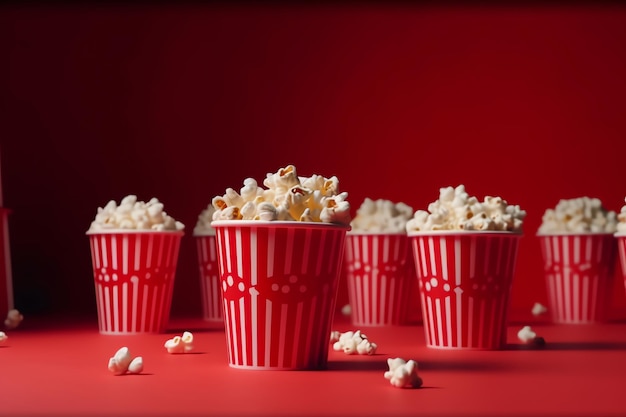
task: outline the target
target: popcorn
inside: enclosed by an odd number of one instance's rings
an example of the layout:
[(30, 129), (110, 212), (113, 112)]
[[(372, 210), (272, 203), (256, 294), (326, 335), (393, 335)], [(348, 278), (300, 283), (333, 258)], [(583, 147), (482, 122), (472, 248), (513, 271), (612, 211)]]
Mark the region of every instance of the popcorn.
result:
[(481, 204), (476, 197), (471, 197), (466, 193), (464, 185), (460, 185), (455, 188), (451, 187), (441, 188), (439, 199), (428, 206), (428, 211), (419, 210), (414, 213), (413, 218), (407, 221), (406, 228), (407, 232), (418, 231), (458, 230), (477, 231), (506, 231), (521, 232), (526, 212), (517, 205), (510, 205), (500, 197), (487, 196)]
[(11, 309), (7, 314), (7, 318), (5, 319), (4, 324), (7, 329), (13, 329), (19, 326), (19, 325), (23, 319), (23, 315), (16, 309)]
[(352, 306), (349, 304), (345, 304), (341, 309), (341, 313), (345, 316), (350, 316), (352, 313)]
[(213, 215), (215, 211), (213, 204), (209, 204), (200, 214), (193, 232), (194, 236), (201, 235), (208, 235), (215, 236), (215, 231), (210, 224), (213, 219)]
[[(617, 216), (618, 220), (616, 227), (617, 232), (622, 233), (626, 233), (626, 205), (623, 205), (621, 209), (619, 215)], [(625, 201), (626, 203), (626, 199), (625, 197)]]
[(89, 229), (90, 233), (105, 230), (127, 229), (160, 231), (171, 230), (184, 230), (184, 225), (170, 217), (163, 209), (163, 204), (158, 199), (153, 198), (147, 202), (137, 201), (136, 195), (128, 195), (122, 199), (119, 207), (114, 200), (109, 201), (103, 208), (98, 208), (96, 216)]
[(517, 336), (522, 342), (527, 343), (535, 339), (537, 335), (536, 334), (531, 328), (530, 326), (525, 326), (520, 330), (518, 331)]
[[(538, 234), (573, 233), (615, 233), (619, 226), (615, 212), (606, 210), (599, 199), (586, 197), (570, 199), (561, 199), (554, 209), (547, 209), (542, 218), (542, 223), (538, 230)], [(626, 221), (626, 209), (622, 209), (620, 220)], [(626, 223), (622, 228), (626, 231)]]
[(244, 179), (243, 187), (238, 192), (231, 188), (226, 189), (224, 196), (215, 196), (211, 203), (214, 209), (212, 220), (227, 220), (298, 221), (331, 223), (348, 225), (351, 221), (350, 212), (350, 206), (347, 200), (348, 193), (338, 193), (338, 181), (336, 177), (326, 178), (319, 175), (314, 175), (310, 177), (298, 177), (294, 165), (289, 165), (273, 174), (268, 173), (263, 183), (266, 189), (259, 187), (257, 182), (251, 178)]
[(193, 333), (185, 331), (182, 336), (176, 336), (173, 338), (166, 341), (164, 345), (168, 352), (172, 354), (187, 353), (193, 351)]
[(538, 337), (534, 331), (532, 330), (530, 326), (525, 326), (518, 331), (517, 335), (518, 339), (524, 343), (528, 344), (532, 344), (538, 346), (542, 346), (545, 344), (545, 340), (541, 337)]
[(402, 233), (406, 231), (406, 223), (413, 215), (413, 209), (409, 206), (401, 202), (395, 204), (391, 201), (382, 199), (374, 200), (365, 198), (351, 223), (352, 231), (376, 233)]
[(340, 339), (341, 333), (338, 331), (331, 331), (330, 339), (330, 343), (334, 343), (339, 341)]
[(108, 369), (116, 375), (125, 374), (131, 361), (132, 360), (129, 349), (126, 347), (122, 347), (116, 352), (114, 356), (109, 359)]
[(388, 358), (387, 362), (389, 370), (384, 373), (384, 377), (389, 380), (391, 385), (398, 388), (418, 388), (422, 386), (423, 382), (417, 373), (418, 365), (414, 360), (409, 360), (408, 362), (401, 358)]
[(128, 372), (133, 373), (139, 373), (143, 371), (143, 361), (142, 357), (137, 357), (133, 359), (128, 348), (126, 347), (122, 347), (116, 352), (114, 356), (109, 359), (108, 366), (109, 371), (110, 371), (116, 375), (122, 375)]
[(8, 337), (5, 332), (0, 331), (0, 344), (4, 344), (7, 341)]
[(130, 363), (128, 367), (128, 371), (129, 373), (138, 374), (142, 372), (143, 370), (143, 358), (141, 357), (135, 357)]
[(547, 308), (543, 305), (537, 302), (533, 305), (531, 312), (532, 311), (533, 316), (538, 316), (547, 312)]
[[(369, 341), (366, 335), (362, 334), (359, 329), (355, 332), (349, 331), (338, 335), (334, 331), (331, 335), (331, 342), (333, 342), (333, 350), (338, 351), (342, 351), (348, 355), (356, 353), (363, 355), (371, 355), (375, 354), (377, 348), (377, 344)], [(337, 340), (333, 339), (337, 338)]]

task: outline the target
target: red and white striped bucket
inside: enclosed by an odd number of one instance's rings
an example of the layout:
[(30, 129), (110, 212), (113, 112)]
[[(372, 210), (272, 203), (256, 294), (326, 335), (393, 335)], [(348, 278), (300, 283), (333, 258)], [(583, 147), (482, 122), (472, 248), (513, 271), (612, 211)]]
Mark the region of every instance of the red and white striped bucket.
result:
[(506, 330), (509, 299), (517, 255), (518, 242), (521, 235), (513, 232), (413, 232), (408, 235), (412, 241), (413, 251), (420, 290), (426, 345), (431, 348), (456, 349), (476, 349), (493, 350), (502, 348), (506, 340)]
[(419, 299), (413, 299), (414, 291), (414, 285), (417, 285), (413, 256), (410, 243), (406, 234), (369, 234), (349, 233), (346, 237), (344, 268), (348, 289), (348, 294), (351, 307), (351, 315), (352, 323), (357, 326), (381, 326), (407, 324), (409, 320), (410, 306), (419, 305)]
[(195, 235), (201, 288), (203, 319), (210, 322), (223, 323), (223, 305), (216, 244), (216, 239), (215, 235)]
[(544, 274), (547, 288), (549, 311), (554, 322), (565, 324), (580, 324), (600, 322), (607, 318), (613, 281), (613, 274), (617, 249), (616, 240), (612, 234), (538, 235), (544, 262)]
[(157, 333), (164, 332), (168, 323), (180, 244), (184, 232), (128, 231), (130, 232), (106, 232), (88, 233), (90, 241), (100, 333), (107, 334)]
[(322, 223), (245, 221), (216, 221), (211, 224), (217, 231), (217, 246), (224, 306), (224, 315), (229, 365), (236, 368), (277, 370), (282, 369), (321, 369), (327, 366), (328, 347), (347, 227)]

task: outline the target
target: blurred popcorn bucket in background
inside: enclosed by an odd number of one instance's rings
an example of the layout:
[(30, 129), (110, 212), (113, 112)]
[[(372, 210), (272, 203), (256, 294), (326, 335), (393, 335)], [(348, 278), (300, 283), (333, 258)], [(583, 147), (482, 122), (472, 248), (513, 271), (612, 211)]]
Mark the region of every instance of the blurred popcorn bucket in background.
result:
[(611, 291), (613, 286), (613, 274), (617, 248), (615, 236), (609, 233), (589, 233), (587, 234), (549, 234), (538, 235), (540, 242), (544, 266), (544, 272), (548, 297), (548, 311), (551, 315), (553, 322), (564, 324), (579, 324), (599, 322), (606, 320), (610, 304)]
[(324, 369), (327, 364), (330, 333), (334, 312), (347, 226), (319, 223), (280, 221), (214, 221), (212, 225), (217, 233), (217, 247), (224, 306), (224, 315), (229, 365), (236, 368), (278, 370)]
[(162, 333), (166, 330), (170, 312), (177, 262), (183, 231), (141, 231), (137, 230), (121, 231), (109, 231), (87, 232), (90, 241), (100, 334)]
[(489, 231), (473, 232), (430, 231), (428, 232), (410, 232), (421, 298), (423, 322), (427, 347), (446, 349), (472, 349), (495, 350), (502, 348), (506, 341), (506, 329), (510, 294), (515, 268), (519, 238), (523, 235), (512, 232), (493, 232)]
[(351, 310), (352, 323), (357, 326), (381, 326), (407, 324), (410, 320), (411, 307), (419, 306), (419, 299), (414, 297), (415, 293), (414, 288), (417, 283), (412, 251), (409, 239), (405, 233), (401, 234), (348, 233), (346, 237), (344, 268)]
[(198, 263), (200, 279), (203, 315), (204, 320), (218, 324), (223, 324), (223, 304), (221, 290), (219, 268), (217, 257), (216, 240), (215, 235), (203, 235), (195, 234)]
[(8, 223), (8, 215), (12, 212), (8, 209), (0, 207), (0, 318), (1, 316), (3, 321), (8, 312), (14, 308), (13, 286), (11, 260), (9, 236)]

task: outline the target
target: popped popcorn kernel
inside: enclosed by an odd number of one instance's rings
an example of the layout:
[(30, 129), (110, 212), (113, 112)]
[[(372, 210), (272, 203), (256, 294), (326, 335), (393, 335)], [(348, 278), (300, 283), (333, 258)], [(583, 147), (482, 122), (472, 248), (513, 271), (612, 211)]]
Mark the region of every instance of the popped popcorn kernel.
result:
[(388, 358), (387, 362), (389, 370), (384, 373), (384, 377), (389, 380), (391, 385), (397, 388), (418, 388), (422, 386), (423, 382), (421, 378), (418, 374), (418, 365), (416, 361), (412, 360), (406, 361), (401, 358)]
[(413, 209), (409, 206), (401, 202), (395, 203), (389, 200), (381, 199), (373, 200), (369, 198), (365, 199), (357, 211), (356, 215), (350, 224), (353, 232), (384, 233), (402, 233), (406, 231), (406, 223), (413, 215)]

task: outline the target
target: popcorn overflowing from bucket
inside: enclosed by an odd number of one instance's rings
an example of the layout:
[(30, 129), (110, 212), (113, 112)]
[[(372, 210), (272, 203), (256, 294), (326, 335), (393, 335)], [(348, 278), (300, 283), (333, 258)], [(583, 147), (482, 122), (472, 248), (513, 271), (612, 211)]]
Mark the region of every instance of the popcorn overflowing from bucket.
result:
[(256, 180), (249, 178), (245, 179), (242, 187), (239, 192), (231, 188), (226, 189), (225, 195), (212, 198), (212, 204), (215, 209), (212, 220), (232, 220), (295, 221), (318, 222), (341, 224), (349, 224), (351, 220), (349, 203), (346, 201), (348, 193), (338, 193), (338, 177), (326, 178), (320, 175), (314, 175), (310, 177), (301, 177), (297, 175), (294, 165), (289, 165), (272, 174), (268, 173), (263, 183), (265, 189), (259, 186)]
[(416, 211), (412, 219), (407, 222), (406, 228), (407, 232), (416, 231), (458, 230), (477, 231), (484, 231), (488, 230), (521, 232), (523, 221), (527, 213), (517, 205), (509, 205), (506, 200), (499, 197), (486, 196), (482, 203), (475, 197), (470, 197), (466, 191), (464, 185), (460, 185), (455, 188), (451, 187), (445, 187), (440, 189), (439, 199), (428, 206), (428, 211), (420, 210)]
[[(538, 230), (538, 234), (575, 233), (614, 233), (619, 228), (616, 213), (606, 209), (598, 198), (581, 197), (570, 199), (561, 199), (555, 207), (546, 210), (542, 218), (542, 223)], [(622, 214), (626, 222), (626, 209)], [(626, 228), (626, 224), (621, 227)]]
[(413, 214), (413, 208), (401, 202), (395, 203), (389, 200), (381, 199), (373, 200), (369, 198), (365, 198), (351, 223), (352, 231), (355, 232), (381, 233), (404, 233), (406, 230), (406, 224)]
[(97, 213), (89, 229), (90, 232), (96, 232), (104, 230), (113, 230), (120, 229), (165, 231), (166, 230), (184, 230), (184, 225), (170, 216), (163, 210), (164, 206), (157, 198), (153, 198), (147, 202), (139, 201), (135, 195), (128, 195), (122, 199), (118, 206), (115, 200), (110, 200), (104, 207), (98, 208)]

